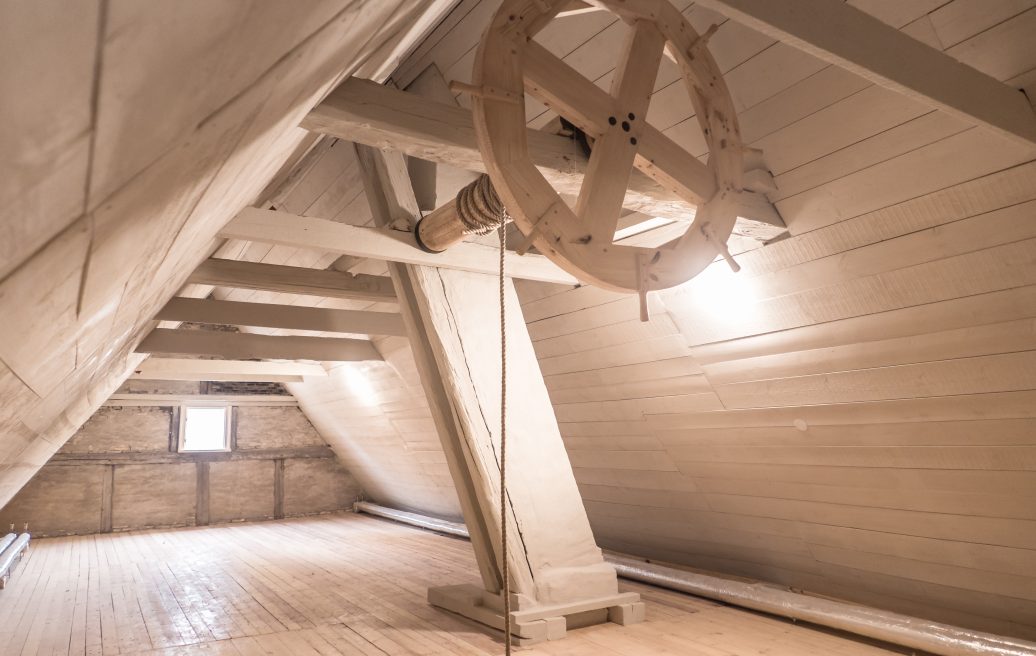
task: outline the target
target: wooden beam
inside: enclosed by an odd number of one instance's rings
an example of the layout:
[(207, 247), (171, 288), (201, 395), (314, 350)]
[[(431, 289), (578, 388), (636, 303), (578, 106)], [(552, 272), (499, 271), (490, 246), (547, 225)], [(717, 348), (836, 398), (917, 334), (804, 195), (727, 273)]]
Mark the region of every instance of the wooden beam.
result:
[(234, 288), (281, 292), (323, 297), (379, 302), (388, 302), (396, 300), (391, 279), (385, 276), (346, 273), (335, 271), (240, 261), (215, 258), (210, 258), (199, 266), (188, 278), (188, 283), (213, 285)]
[(287, 305), (240, 302), (175, 297), (155, 316), (158, 320), (181, 321), (201, 323), (360, 334), (406, 336), (406, 331), (399, 313), (334, 309)]
[(907, 35), (847, 3), (828, 0), (796, 0), (792, 2), (775, 2), (771, 0), (703, 0), (700, 4), (724, 14), (740, 23), (893, 90), (945, 111), (967, 122), (985, 127), (1011, 140), (1031, 147), (1036, 144), (1036, 114), (1022, 92), (955, 60), (950, 56)]
[(218, 360), (150, 357), (142, 362), (135, 370), (130, 378), (153, 380), (214, 381), (263, 382), (302, 382), (302, 376), (327, 376), (326, 370), (318, 364), (279, 362), (266, 362), (234, 360)]
[(154, 394), (118, 393), (108, 398), (102, 405), (107, 406), (142, 406), (146, 407), (161, 406), (177, 406), (183, 403), (188, 403), (204, 401), (226, 403), (233, 406), (298, 406), (297, 398), (289, 395), (253, 394), (235, 395), (213, 394)]
[(303, 447), (291, 447), (237, 450), (226, 452), (202, 452), (180, 453), (147, 452), (99, 453), (56, 453), (47, 464), (66, 465), (114, 465), (137, 464), (170, 464), (190, 462), (205, 463), (250, 460), (266, 460), (328, 458), (335, 458), (334, 450), (327, 446), (307, 446)]
[[(493, 274), (497, 271), (499, 255), (497, 248), (476, 243), (462, 243), (444, 253), (429, 253), (418, 248), (411, 233), (387, 228), (358, 227), (323, 219), (295, 215), (279, 211), (245, 208), (219, 232), (221, 237), (271, 243), (387, 261)], [(509, 258), (508, 273), (510, 277), (565, 284), (578, 284), (577, 280), (545, 257), (537, 254)]]
[[(433, 348), (434, 327), (427, 325), (420, 311), (420, 294), (413, 284), (413, 274), (420, 268), (390, 261), (388, 267), (396, 289), (401, 313), (413, 337), (410, 346), (432, 418), (446, 457), (448, 467), (476, 554), (476, 560), (484, 583), (489, 590), (501, 580), (499, 561), (485, 555), (491, 552), (496, 529), (492, 527), (479, 501), (479, 485), (469, 472), (464, 453), (464, 439), (459, 417), (465, 404), (454, 402), (447, 384), (449, 376), (443, 373), (446, 365), (438, 361)], [(379, 172), (385, 163), (382, 154), (369, 147), (356, 146), (365, 193), (375, 224), (382, 226), (389, 224), (409, 207), (412, 223), (420, 214), (415, 198), (410, 198), (402, 190), (397, 194), (394, 187), (387, 184), (393, 173), (387, 170)]]
[[(350, 78), (345, 81), (308, 115), (301, 124), (304, 128), (378, 148), (394, 150), (412, 156), (465, 169), (484, 172), (485, 168), (475, 135), (471, 114), (468, 110), (357, 78)], [(560, 194), (578, 196), (588, 162), (581, 149), (574, 140), (532, 129), (527, 131), (528, 147), (534, 163)], [(633, 171), (623, 206), (650, 215), (688, 222), (693, 218), (696, 209), (639, 171)], [(785, 226), (776, 210), (763, 196), (746, 191), (744, 207), (739, 210), (740, 221), (734, 232), (756, 235), (761, 239), (769, 239), (784, 231)]]
[[(602, 561), (584, 509), (512, 281), (501, 281), (493, 274), (393, 263), (390, 268), (404, 318), (410, 327), (412, 351), (475, 550), (484, 588), (468, 586), (459, 598), (452, 595), (458, 588), (429, 589), (429, 602), (483, 622), (488, 618), (466, 601), (500, 592), (499, 533), (502, 521), (508, 522), (508, 559), (513, 585), (510, 591), (544, 605), (588, 603), (582, 610), (606, 608), (619, 597), (614, 572)], [(419, 213), (401, 153), (380, 153), (366, 147), (357, 147), (365, 191), (376, 224), (386, 225), (404, 215), (412, 223)], [(500, 513), (499, 427), (500, 423), (500, 334), (484, 329), (488, 311), (494, 314), (502, 294), (507, 307), (508, 405), (510, 410), (509, 433), (520, 436), (508, 445), (511, 479), (506, 510)], [(566, 538), (561, 545), (556, 537), (563, 533)]]
[(210, 356), (231, 359), (254, 359), (337, 361), (361, 361), (382, 360), (381, 356), (369, 341), (360, 339), (294, 336), (275, 336), (240, 333), (155, 328), (137, 347), (135, 352)]

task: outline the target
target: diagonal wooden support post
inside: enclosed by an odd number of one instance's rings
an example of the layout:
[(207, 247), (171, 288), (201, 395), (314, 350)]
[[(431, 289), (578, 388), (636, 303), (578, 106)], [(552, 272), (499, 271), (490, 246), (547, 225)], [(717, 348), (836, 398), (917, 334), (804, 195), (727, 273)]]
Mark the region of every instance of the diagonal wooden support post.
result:
[[(454, 586), (429, 590), (429, 602), (497, 628), (502, 628), (500, 560), (499, 463), (500, 373), (498, 315), (498, 280), (494, 275), (426, 266), (390, 263), (390, 271), (415, 358), (458, 493), (482, 575), (483, 586)], [(508, 424), (509, 507), (504, 520), (509, 522), (509, 561), (512, 574), (513, 633), (524, 643), (564, 636), (567, 615), (629, 623), (643, 617), (643, 606), (635, 593), (619, 594), (614, 569), (605, 563), (593, 537), (512, 283), (506, 280), (510, 413), (516, 419)], [(384, 153), (362, 146), (358, 148), (368, 200), (376, 223), (384, 224), (405, 214), (414, 222), (419, 216), (401, 153)]]
[(1021, 91), (958, 61), (948, 54), (911, 37), (848, 3), (825, 0), (797, 0), (793, 2), (774, 2), (770, 0), (703, 0), (698, 4), (719, 12), (761, 33), (789, 44), (822, 60), (832, 63), (880, 85), (903, 94), (1032, 149), (1036, 147), (1036, 116), (1027, 98)]

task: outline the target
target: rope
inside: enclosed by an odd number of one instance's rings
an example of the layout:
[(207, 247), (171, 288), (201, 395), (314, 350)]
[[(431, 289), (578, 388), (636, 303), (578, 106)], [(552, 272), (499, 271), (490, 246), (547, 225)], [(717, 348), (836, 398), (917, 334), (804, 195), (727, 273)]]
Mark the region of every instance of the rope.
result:
[(499, 461), (500, 475), (501, 561), (502, 591), (504, 614), (504, 639), (506, 656), (511, 656), (512, 650), (510, 589), (508, 547), (506, 473), (506, 387), (507, 379), (505, 285), (506, 225), (511, 219), (495, 190), (488, 175), (483, 174), (458, 192), (456, 199), (457, 214), (465, 228), (464, 234), (484, 235), (498, 229), (499, 239), (499, 307), (501, 354), (501, 382), (500, 457)]
[(510, 220), (505, 207), (496, 192), (488, 175), (483, 174), (459, 191), (456, 198), (457, 213), (465, 229), (464, 234), (485, 235), (496, 229)]
[(501, 352), (501, 410), (500, 497), (502, 560), (502, 588), (504, 613), (505, 655), (510, 656), (512, 651), (509, 568), (508, 557), (506, 498), (506, 385), (507, 381), (505, 287), (506, 226), (509, 217), (503, 208), (500, 214), (498, 233), (499, 237), (499, 293)]

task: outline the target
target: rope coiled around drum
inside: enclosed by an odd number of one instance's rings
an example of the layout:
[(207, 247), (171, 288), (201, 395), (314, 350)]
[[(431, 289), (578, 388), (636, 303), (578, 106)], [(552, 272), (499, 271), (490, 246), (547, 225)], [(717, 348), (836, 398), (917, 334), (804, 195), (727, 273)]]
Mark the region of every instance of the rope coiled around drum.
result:
[(456, 204), (457, 214), (464, 227), (464, 234), (486, 235), (511, 220), (488, 175), (483, 174), (461, 189), (456, 196)]

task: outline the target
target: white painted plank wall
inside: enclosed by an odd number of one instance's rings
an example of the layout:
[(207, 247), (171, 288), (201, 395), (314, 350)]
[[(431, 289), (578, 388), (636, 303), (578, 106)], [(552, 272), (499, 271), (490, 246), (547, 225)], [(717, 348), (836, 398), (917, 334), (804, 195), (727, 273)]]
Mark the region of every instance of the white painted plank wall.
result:
[[(797, 237), (742, 255), (746, 285), (754, 289), (751, 315), (731, 322), (709, 313), (715, 298), (701, 282), (666, 296), (651, 325), (636, 322), (636, 301), (590, 289), (521, 283), (527, 319), (595, 530), (606, 545), (714, 569), (738, 573), (1014, 635), (1036, 636), (1035, 580), (1025, 575), (1036, 563), (1036, 442), (1032, 407), (1036, 407), (1036, 242), (1031, 230), (1036, 181), (1028, 155), (974, 128), (754, 35), (728, 21), (712, 40), (740, 108), (742, 127), (750, 142), (764, 148), (780, 189), (772, 196)], [(1025, 36), (1036, 17), (1032, 2), (955, 2), (857, 3), (861, 8), (997, 78), (1013, 82), (1036, 69), (1036, 46)], [(494, 3), (461, 4), (453, 20), (399, 72), (403, 81), (435, 62), (449, 78), (467, 80), (477, 36)], [(573, 66), (607, 85), (606, 56), (619, 30), (600, 15), (593, 22), (570, 22), (567, 42), (544, 40)], [(650, 118), (698, 154), (704, 154), (686, 103), (662, 75)], [(687, 14), (700, 30), (711, 20), (691, 6)], [(529, 103), (533, 126), (547, 120)]]

